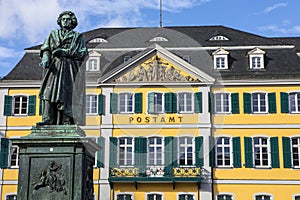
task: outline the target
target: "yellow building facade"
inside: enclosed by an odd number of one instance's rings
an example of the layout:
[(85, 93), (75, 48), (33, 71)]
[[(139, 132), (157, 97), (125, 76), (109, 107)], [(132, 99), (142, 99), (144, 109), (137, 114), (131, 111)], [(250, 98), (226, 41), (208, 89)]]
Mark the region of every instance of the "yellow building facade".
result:
[[(94, 192), (96, 200), (266, 200), (300, 200), (300, 85), (298, 72), (300, 67), (296, 41), (288, 39), (275, 39), (258, 36), (221, 26), (211, 27), (130, 28), (126, 29), (99, 29), (84, 33), (89, 50), (89, 55), (83, 66), (87, 69), (86, 108), (86, 125), (81, 127), (88, 137), (93, 137), (103, 149), (96, 154), (94, 170)], [(18, 179), (18, 147), (11, 144), (10, 139), (28, 135), (35, 124), (41, 120), (40, 103), (38, 95), (43, 71), (37, 67), (39, 46), (27, 49), (23, 59), (0, 83), (0, 94), (3, 104), (0, 108), (1, 147), (0, 191), (1, 199), (9, 200), (16, 199)], [(32, 74), (21, 74), (23, 67), (31, 68)]]

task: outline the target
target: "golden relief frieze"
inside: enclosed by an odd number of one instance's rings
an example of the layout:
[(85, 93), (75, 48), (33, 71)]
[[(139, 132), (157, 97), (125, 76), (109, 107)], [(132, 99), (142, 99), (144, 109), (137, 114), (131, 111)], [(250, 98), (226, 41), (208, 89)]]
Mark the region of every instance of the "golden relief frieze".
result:
[(192, 77), (184, 71), (180, 70), (176, 67), (170, 63), (163, 60), (163, 59), (156, 55), (152, 57), (152, 58), (141, 64), (136, 67), (120, 77), (114, 80), (114, 82), (200, 82), (200, 80)]

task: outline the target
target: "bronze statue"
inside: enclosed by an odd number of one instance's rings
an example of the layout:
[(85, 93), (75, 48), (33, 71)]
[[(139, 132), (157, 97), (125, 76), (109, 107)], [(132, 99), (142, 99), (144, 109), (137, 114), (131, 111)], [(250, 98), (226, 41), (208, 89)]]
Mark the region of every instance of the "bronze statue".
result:
[(82, 36), (81, 34), (73, 30), (77, 25), (77, 19), (74, 13), (70, 11), (64, 11), (59, 16), (56, 23), (60, 26), (60, 30), (52, 30), (41, 47), (40, 55), (43, 61), (39, 64), (45, 69), (45, 73), (41, 87), (39, 97), (43, 104), (42, 122), (38, 122), (37, 125), (68, 125), (72, 124), (85, 125), (85, 68), (82, 63), (87, 55), (88, 51)]

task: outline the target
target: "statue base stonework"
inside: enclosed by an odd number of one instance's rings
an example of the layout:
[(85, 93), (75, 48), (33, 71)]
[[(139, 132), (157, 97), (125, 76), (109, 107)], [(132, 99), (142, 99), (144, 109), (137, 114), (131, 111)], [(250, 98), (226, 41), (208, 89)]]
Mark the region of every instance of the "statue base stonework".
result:
[(41, 126), (33, 127), (30, 135), (17, 139), (13, 139), (13, 144), (20, 147), (19, 162), (18, 195), (17, 200), (94, 200), (93, 179), (93, 169), (95, 156), (95, 152), (101, 149), (93, 139), (85, 137), (84, 131), (77, 126), (73, 125), (50, 125), (48, 126)]

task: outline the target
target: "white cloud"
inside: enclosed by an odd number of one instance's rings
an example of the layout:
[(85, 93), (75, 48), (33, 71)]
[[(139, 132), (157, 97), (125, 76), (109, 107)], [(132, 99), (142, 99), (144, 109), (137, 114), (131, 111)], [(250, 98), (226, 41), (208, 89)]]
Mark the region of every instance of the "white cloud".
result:
[(21, 52), (17, 52), (13, 49), (2, 46), (0, 46), (0, 58), (3, 59), (9, 58), (13, 58), (20, 55)]
[(285, 7), (289, 5), (286, 3), (278, 3), (276, 4), (275, 4), (266, 8), (265, 7), (264, 13), (269, 13), (276, 9), (281, 7)]
[(278, 25), (272, 24), (270, 25), (259, 27), (259, 30), (262, 31), (266, 32), (267, 31), (271, 31), (275, 33), (280, 33), (282, 35), (290, 35), (288, 36), (295, 35), (299, 35), (300, 33), (300, 25), (295, 25), (291, 27), (280, 26)]

